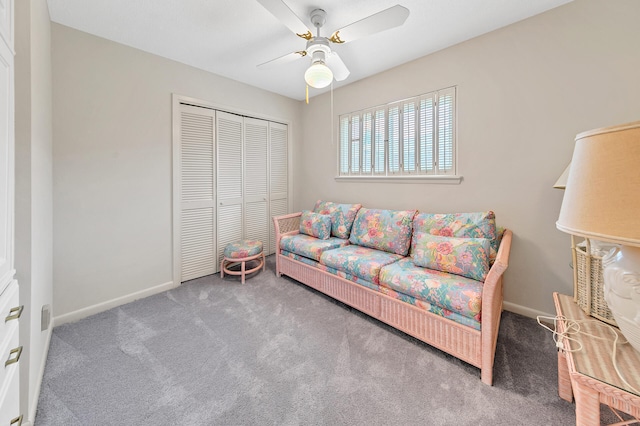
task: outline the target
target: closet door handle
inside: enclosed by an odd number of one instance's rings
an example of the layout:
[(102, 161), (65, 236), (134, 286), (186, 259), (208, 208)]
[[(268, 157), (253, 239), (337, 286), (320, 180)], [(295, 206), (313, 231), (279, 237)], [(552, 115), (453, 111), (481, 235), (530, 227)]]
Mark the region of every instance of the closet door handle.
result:
[(12, 426), (16, 425), (17, 426), (21, 426), (22, 424), (23, 415), (19, 415), (21, 416), (15, 418), (11, 420), (9, 425)]
[(24, 308), (24, 305), (20, 305), (22, 306), (12, 308), (9, 312), (9, 315), (5, 318), (5, 322), (16, 319), (19, 319), (21, 315)]
[[(9, 356), (6, 362), (5, 363), (5, 368), (12, 364), (17, 363), (20, 359), (23, 348), (23, 346), (18, 346), (20, 347), (15, 348), (10, 351)], [(11, 357), (15, 354), (18, 354), (13, 358)]]

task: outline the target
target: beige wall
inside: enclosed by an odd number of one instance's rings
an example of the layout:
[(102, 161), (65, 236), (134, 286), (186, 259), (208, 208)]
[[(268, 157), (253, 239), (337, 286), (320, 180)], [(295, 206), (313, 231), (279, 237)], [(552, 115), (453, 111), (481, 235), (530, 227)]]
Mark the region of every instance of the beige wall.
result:
[(230, 108), (281, 119), (292, 123), (294, 145), (299, 138), (301, 115), (299, 102), (75, 30), (52, 23), (54, 102), (54, 313), (58, 317), (172, 282), (172, 111), (172, 93), (193, 97)]
[[(551, 187), (570, 161), (575, 135), (581, 131), (640, 119), (640, 53), (638, 49), (640, 37), (640, 2), (633, 0), (602, 1), (598, 0), (577, 0), (569, 4), (334, 91), (334, 120), (331, 124), (330, 95), (315, 96), (304, 109), (303, 144), (297, 154), (296, 175), (300, 182), (295, 193), (296, 209), (311, 208), (317, 198), (348, 202), (360, 202), (369, 207), (392, 208), (416, 208), (430, 212), (495, 210), (498, 224), (513, 229), (514, 237), (509, 269), (506, 274), (505, 293), (508, 309), (533, 316), (538, 311), (554, 313), (551, 293), (557, 291), (572, 294), (572, 275), (569, 237), (555, 228), (563, 193)], [(340, 114), (397, 100), (453, 85), (457, 85), (458, 172), (465, 178), (460, 185), (432, 184), (350, 183), (336, 182), (336, 148), (331, 136)]]
[[(294, 124), (294, 209), (310, 208), (317, 198), (361, 202), (370, 207), (413, 208), (434, 212), (495, 210), (499, 224), (515, 232), (510, 268), (507, 272), (505, 294), (508, 308), (524, 313), (553, 312), (551, 291), (571, 292), (569, 237), (554, 229), (563, 193), (551, 187), (571, 158), (574, 135), (584, 130), (635, 120), (640, 109), (640, 80), (636, 79), (640, 63), (637, 47), (640, 31), (633, 19), (640, 13), (640, 3), (633, 0), (577, 0), (559, 8), (334, 91), (334, 122), (328, 94), (317, 96), (307, 105), (56, 24), (52, 24), (54, 96), (54, 307), (57, 316), (171, 282), (171, 92), (287, 120)], [(458, 171), (465, 178), (460, 185), (435, 184), (353, 183), (335, 181), (336, 149), (333, 134), (339, 114), (451, 86), (458, 86)]]
[(20, 286), (20, 303), (26, 307), (20, 320), (20, 341), (24, 348), (21, 358), (21, 412), (25, 414), (25, 420), (33, 421), (47, 352), (51, 328), (41, 332), (41, 310), (43, 305), (51, 305), (53, 296), (52, 279), (52, 89), (50, 20), (46, 2), (39, 0), (15, 1), (16, 43), (16, 229), (15, 237), (17, 278)]

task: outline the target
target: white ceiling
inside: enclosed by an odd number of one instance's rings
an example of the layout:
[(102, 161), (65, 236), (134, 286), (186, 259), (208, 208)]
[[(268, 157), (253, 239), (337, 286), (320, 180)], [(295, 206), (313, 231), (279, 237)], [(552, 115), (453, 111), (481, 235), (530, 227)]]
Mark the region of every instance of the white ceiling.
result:
[[(305, 49), (305, 41), (295, 35), (255, 0), (47, 0), (52, 21), (123, 44), (298, 100), (304, 99), (305, 85), (303, 74), (310, 61), (308, 57), (269, 70), (257, 69), (257, 65), (291, 52)], [(321, 8), (327, 12), (327, 20), (320, 35), (328, 36), (335, 30), (399, 3), (411, 11), (404, 25), (343, 45), (332, 44), (352, 73), (344, 82), (334, 82), (334, 87), (339, 87), (564, 4), (572, 0), (284, 0), (291, 10), (313, 30), (308, 14), (314, 9)], [(310, 89), (310, 97), (330, 89)]]

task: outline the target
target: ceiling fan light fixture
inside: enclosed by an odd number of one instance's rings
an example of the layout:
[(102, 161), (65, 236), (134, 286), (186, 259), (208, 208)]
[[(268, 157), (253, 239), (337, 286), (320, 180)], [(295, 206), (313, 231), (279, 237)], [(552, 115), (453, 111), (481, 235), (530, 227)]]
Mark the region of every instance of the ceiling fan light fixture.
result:
[(333, 74), (331, 70), (321, 61), (317, 61), (312, 64), (306, 71), (304, 77), (307, 84), (312, 87), (317, 88), (323, 88), (327, 86), (332, 82), (333, 78)]

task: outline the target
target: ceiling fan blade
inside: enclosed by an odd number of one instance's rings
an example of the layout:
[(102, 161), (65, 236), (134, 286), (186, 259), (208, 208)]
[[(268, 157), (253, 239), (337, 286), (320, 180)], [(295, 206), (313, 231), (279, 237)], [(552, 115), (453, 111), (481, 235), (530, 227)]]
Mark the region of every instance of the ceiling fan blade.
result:
[(336, 81), (342, 81), (346, 79), (350, 74), (350, 72), (338, 54), (333, 50), (328, 56), (326, 60), (326, 65), (332, 70), (334, 77)]
[(313, 37), (311, 30), (304, 24), (282, 0), (256, 0), (287, 27), (297, 35), (308, 40)]
[(298, 52), (293, 52), (274, 59), (261, 64), (257, 65), (257, 67), (263, 69), (268, 69), (280, 65), (291, 62), (295, 60), (303, 57), (307, 55), (306, 51), (296, 51)]
[(409, 15), (409, 10), (401, 5), (397, 5), (355, 22), (334, 32), (330, 39), (333, 43), (343, 43), (355, 40), (379, 32), (402, 25), (406, 20)]

